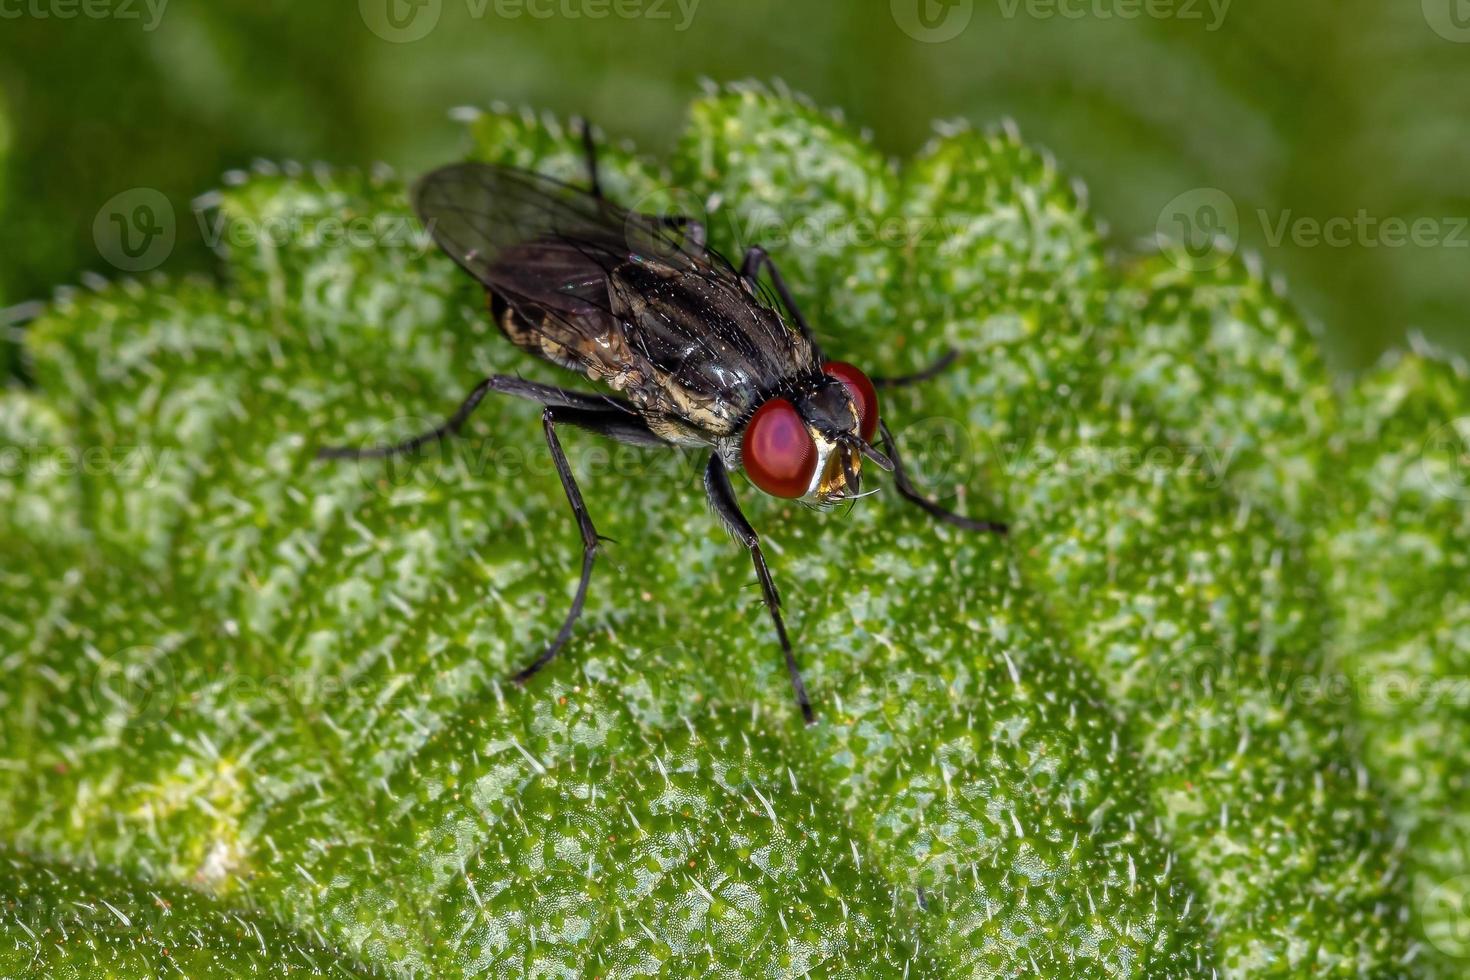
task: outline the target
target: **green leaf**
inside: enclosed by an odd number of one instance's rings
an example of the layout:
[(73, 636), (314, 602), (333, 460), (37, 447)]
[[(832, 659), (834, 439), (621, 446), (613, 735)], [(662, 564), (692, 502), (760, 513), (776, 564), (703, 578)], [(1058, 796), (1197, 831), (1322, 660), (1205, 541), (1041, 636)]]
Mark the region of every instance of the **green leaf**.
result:
[(0, 851), (0, 895), (4, 895), (4, 944), (0, 946), (0, 968), (6, 976), (42, 976), (50, 978), (126, 978), (179, 975), (193, 977), (365, 977), (371, 974), (317, 943), (303, 941), (260, 912), (233, 910), (191, 888), (158, 883), (142, 884), (114, 871), (81, 869)]
[[(1276, 976), (1455, 975), (1455, 878), (1464, 881), (1463, 708), (1308, 695), (1337, 678), (1464, 674), (1463, 509), (1423, 488), (1463, 486), (1462, 445), (1440, 439), (1410, 480), (1429, 423), (1464, 408), (1464, 371), (1417, 355), (1352, 388), (1332, 382), (1291, 308), (1246, 268), (1184, 273), (1157, 259), (1115, 268), (1077, 188), (1015, 134), (945, 127), (917, 159), (897, 168), (831, 115), (749, 85), (703, 97), (667, 165), (608, 148), (606, 186), (619, 201), (698, 214), (725, 253), (768, 243), (830, 352), (885, 372), (912, 369), (950, 344), (964, 355), (944, 377), (884, 404), (924, 486), (960, 508), (1014, 521), (1009, 540), (963, 534), (881, 492), (843, 514), (818, 515), (742, 489), (743, 505), (764, 536), (820, 721), (801, 726), (747, 559), (705, 513), (696, 458), (564, 439), (606, 547), (575, 642), (524, 691), (504, 681), (546, 642), (570, 596), (577, 539), (530, 405), (487, 401), (461, 440), (407, 461), (319, 464), (316, 446), (405, 436), (439, 418), (486, 372), (558, 378), (493, 335), (481, 291), (415, 233), (400, 184), (388, 175), (256, 171), (217, 194), (211, 213), (227, 257), (230, 284), (134, 283), (62, 299), (29, 329), (38, 393), (0, 396), (1, 474), (0, 836), (28, 916), (80, 922), (88, 950), (129, 949), (113, 973), (143, 977), (180, 940), (65, 912), (75, 892), (127, 911), (165, 894), (198, 950), (227, 950), (196, 974), (360, 966), (397, 975)], [(581, 180), (579, 142), (556, 120), (486, 112), (466, 118), (475, 156)], [(24, 918), (0, 915), (6, 947), (59, 956)], [(1438, 605), (1407, 614), (1430, 589)]]

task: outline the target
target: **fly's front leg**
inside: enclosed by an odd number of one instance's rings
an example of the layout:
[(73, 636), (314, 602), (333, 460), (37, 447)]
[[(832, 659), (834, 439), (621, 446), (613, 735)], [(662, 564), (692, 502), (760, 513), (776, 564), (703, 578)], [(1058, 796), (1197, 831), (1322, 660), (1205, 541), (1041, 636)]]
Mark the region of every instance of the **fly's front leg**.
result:
[(820, 360), (820, 349), (810, 327), (797, 305), (791, 292), (774, 261), (764, 249), (759, 246), (752, 246), (746, 252), (740, 273), (742, 278), (754, 286), (763, 267), (769, 270), (773, 284), (779, 297), (790, 313), (803, 337), (809, 342)]
[(807, 724), (812, 724), (815, 720), (803, 679), (795, 659), (780, 610), (780, 600), (760, 545), (758, 536), (739, 508), (726, 468), (718, 453), (713, 453), (705, 472), (705, 485), (711, 505), (726, 526), (750, 552), (762, 590), (767, 609), (776, 629), (797, 703)]
[(880, 419), (879, 428), (886, 453), (894, 466), (893, 470), (896, 488), (902, 496), (939, 520), (967, 530), (1004, 535), (1008, 533), (1008, 525), (998, 522), (976, 520), (953, 512), (923, 495), (912, 485), (894, 439), (885, 422)]

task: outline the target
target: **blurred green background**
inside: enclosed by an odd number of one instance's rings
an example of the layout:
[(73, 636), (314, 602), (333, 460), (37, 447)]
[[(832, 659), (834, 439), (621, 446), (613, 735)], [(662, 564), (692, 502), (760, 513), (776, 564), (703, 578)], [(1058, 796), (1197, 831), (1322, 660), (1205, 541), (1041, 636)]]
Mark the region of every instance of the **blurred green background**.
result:
[[(629, 137), (658, 154), (678, 130), (700, 79), (780, 78), (870, 130), (884, 152), (906, 156), (923, 143), (935, 118), (963, 117), (983, 125), (1008, 116), (1085, 182), (1120, 251), (1153, 241), (1156, 227), (1192, 216), (1237, 237), (1285, 277), (1301, 305), (1322, 325), (1339, 365), (1359, 366), (1415, 329), (1461, 350), (1470, 347), (1465, 312), (1470, 305), (1470, 0), (869, 0), (841, 3), (806, 0), (30, 0), (0, 0), (0, 306), (43, 297), (89, 270), (117, 276), (93, 233), (101, 209), (120, 192), (153, 187), (168, 199), (176, 216), (177, 240), (161, 268), (170, 272), (214, 268), (189, 202), (219, 183), (220, 173), (260, 157), (363, 165), (382, 160), (411, 173), (456, 155), (464, 146), (448, 108), (497, 100), (593, 117), (613, 138)], [(1400, 242), (1393, 222), (1417, 222), (1418, 242)], [(1218, 207), (1201, 214), (1198, 203), (1223, 201), (1237, 213), (1233, 226)]]

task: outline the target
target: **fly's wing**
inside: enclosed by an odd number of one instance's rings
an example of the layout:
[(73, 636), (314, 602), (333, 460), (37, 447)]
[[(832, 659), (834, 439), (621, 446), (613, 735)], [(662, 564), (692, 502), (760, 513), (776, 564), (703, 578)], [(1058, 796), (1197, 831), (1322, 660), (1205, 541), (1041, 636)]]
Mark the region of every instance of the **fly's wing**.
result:
[(499, 324), (515, 343), (532, 352), (622, 390), (651, 413), (678, 417), (707, 432), (723, 436), (748, 409), (755, 390), (791, 373), (811, 358), (804, 342), (744, 285), (737, 271), (717, 253), (687, 242), (667, 220), (630, 212), (551, 178), (505, 167), (468, 163), (444, 167), (425, 176), (413, 190), (414, 207), (434, 239), (456, 262), (507, 304), (513, 314)]
[(611, 314), (604, 284), (613, 271), (626, 262), (652, 258), (686, 270), (705, 260), (704, 251), (687, 246), (664, 220), (626, 210), (552, 178), (512, 168), (476, 163), (445, 166), (423, 177), (413, 189), (413, 206), (433, 238), (458, 264), (487, 287), (513, 302), (532, 303), (542, 310), (582, 313), (587, 304)]

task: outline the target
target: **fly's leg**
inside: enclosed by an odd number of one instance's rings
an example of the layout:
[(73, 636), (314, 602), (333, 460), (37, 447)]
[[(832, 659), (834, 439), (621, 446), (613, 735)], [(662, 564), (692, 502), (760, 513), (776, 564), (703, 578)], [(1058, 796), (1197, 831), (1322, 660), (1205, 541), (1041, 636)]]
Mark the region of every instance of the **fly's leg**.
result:
[(603, 200), (604, 196), (601, 183), (595, 142), (589, 122), (584, 118), (579, 118), (578, 122), (589, 178), (591, 195), (599, 200)]
[(893, 437), (885, 422), (880, 419), (879, 427), (885, 450), (894, 467), (894, 478), (896, 487), (901, 496), (915, 504), (935, 518), (966, 530), (1004, 535), (1008, 533), (1008, 525), (999, 522), (975, 520), (953, 512), (921, 494), (911, 483)]
[(476, 386), (448, 419), (433, 429), (397, 443), (363, 448), (339, 446), (320, 448), (317, 459), (359, 459), (384, 458), (409, 453), (423, 446), (457, 434), (487, 394), (493, 391), (529, 400), (541, 405), (592, 410), (607, 410), (625, 414), (636, 420), (631, 406), (615, 398), (575, 392), (506, 375), (496, 375), (485, 379)]
[(533, 662), (512, 677), (518, 683), (524, 683), (558, 654), (566, 643), (584, 606), (599, 539), (555, 429), (558, 424), (573, 425), (624, 443), (643, 446), (662, 446), (666, 445), (625, 402), (610, 397), (586, 394), (506, 376), (492, 376), (479, 383), (450, 419), (433, 430), (400, 443), (367, 449), (325, 448), (318, 453), (319, 458), (364, 458), (388, 456), (408, 451), (456, 432), (490, 390), (543, 404), (543, 430), (563, 489), (578, 525), (583, 544), (582, 570), (573, 603), (554, 639)]
[(796, 701), (807, 724), (812, 724), (815, 719), (801, 674), (780, 611), (780, 600), (760, 545), (758, 536), (739, 508), (727, 471), (719, 454), (714, 453), (705, 471), (705, 487), (713, 509), (730, 531), (750, 552), (763, 593), (766, 606), (775, 627), (784, 656)]
[[(1008, 525), (999, 522), (975, 520), (955, 513), (919, 493), (911, 483), (893, 437), (885, 422), (880, 419), (879, 426), (886, 452), (893, 465), (896, 487), (901, 495), (938, 519), (967, 530), (1004, 535), (1008, 533)], [(871, 379), (877, 389), (894, 389), (930, 381), (952, 365), (959, 355), (952, 347), (927, 368), (910, 375)]]
[(774, 286), (779, 297), (790, 313), (803, 337), (807, 340), (820, 359), (820, 349), (810, 328), (774, 261), (766, 251), (759, 246), (752, 246), (746, 251), (740, 272), (741, 277), (754, 286), (762, 268), (768, 269)]
[(583, 554), (580, 578), (572, 604), (557, 635), (536, 659), (512, 677), (516, 683), (523, 684), (557, 655), (566, 643), (583, 609), (598, 547), (599, 537), (587, 511), (581, 493), (556, 433), (557, 424), (574, 424), (595, 430), (599, 424), (607, 420), (599, 416), (611, 414), (622, 414), (549, 406), (543, 411), (543, 430), (554, 464), (583, 541)]
[(870, 379), (877, 389), (896, 389), (922, 383), (933, 379), (949, 368), (958, 357), (958, 353), (954, 348), (950, 348), (940, 357), (930, 365), (919, 372), (907, 375), (888, 377), (874, 377)]

